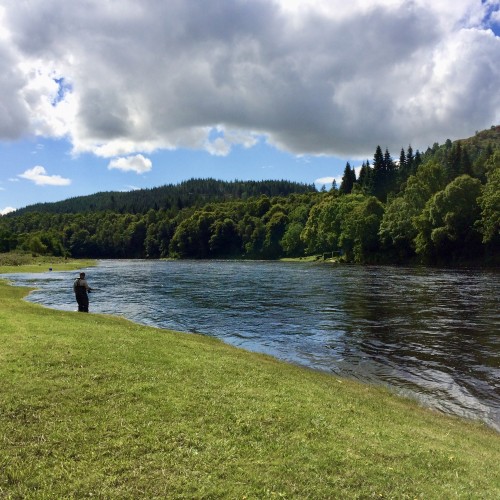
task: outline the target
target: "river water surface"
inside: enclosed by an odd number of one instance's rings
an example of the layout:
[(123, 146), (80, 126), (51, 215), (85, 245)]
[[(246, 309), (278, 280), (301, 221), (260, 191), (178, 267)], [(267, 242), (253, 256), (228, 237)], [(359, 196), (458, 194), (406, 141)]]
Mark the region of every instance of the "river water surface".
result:
[[(99, 261), (98, 267), (86, 269), (89, 285), (99, 289), (90, 295), (90, 311), (120, 315), (143, 324), (176, 330), (211, 335), (248, 350), (263, 352), (294, 363), (371, 383), (383, 384), (440, 411), (481, 420), (500, 431), (500, 275), (495, 271), (386, 267), (337, 266), (302, 263), (227, 261)], [(61, 310), (76, 310), (71, 284), (76, 273), (52, 272), (43, 274), (7, 275), (15, 284), (35, 286), (39, 289), (30, 294), (28, 300)]]

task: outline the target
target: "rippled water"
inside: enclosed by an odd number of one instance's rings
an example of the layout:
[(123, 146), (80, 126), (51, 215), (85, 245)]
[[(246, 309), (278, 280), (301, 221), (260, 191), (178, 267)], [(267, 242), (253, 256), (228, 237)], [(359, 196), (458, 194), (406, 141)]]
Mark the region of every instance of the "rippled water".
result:
[[(163, 328), (208, 334), (245, 349), (267, 353), (288, 361), (369, 382), (381, 383), (413, 397), (438, 410), (483, 420), (500, 432), (500, 285), (498, 273), (492, 271), (321, 265), (300, 263), (212, 261), (101, 261), (98, 267), (86, 270), (89, 283), (100, 290), (90, 295), (90, 311), (124, 316), (134, 321)], [(75, 273), (54, 273), (9, 276), (18, 284), (36, 285), (40, 290), (29, 295), (29, 300), (62, 310), (76, 310), (71, 287)]]

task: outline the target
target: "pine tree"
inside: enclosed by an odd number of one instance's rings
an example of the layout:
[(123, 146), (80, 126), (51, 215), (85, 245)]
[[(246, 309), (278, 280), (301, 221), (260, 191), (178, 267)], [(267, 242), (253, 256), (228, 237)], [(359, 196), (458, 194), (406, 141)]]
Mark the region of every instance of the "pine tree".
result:
[(388, 148), (386, 148), (384, 155), (385, 178), (384, 195), (384, 201), (387, 197), (387, 194), (395, 189), (397, 179), (396, 178), (397, 174), (396, 167), (389, 152)]
[(351, 170), (351, 177), (352, 185), (356, 184), (357, 181), (356, 174), (354, 167), (352, 167)]
[(450, 182), (457, 177), (460, 173), (460, 168), (462, 160), (462, 149), (460, 141), (454, 143), (452, 147), (447, 150), (445, 165), (448, 181)]
[(373, 169), (371, 168), (369, 160), (368, 160), (362, 164), (357, 182), (358, 184), (366, 194), (373, 194), (373, 184), (372, 180), (373, 174)]
[(400, 153), (399, 164), (399, 165), (396, 176), (397, 178), (398, 186), (401, 186), (407, 180), (408, 176), (408, 166), (407, 157), (403, 148), (402, 148)]
[(399, 168), (400, 172), (402, 172), (406, 171), (407, 164), (406, 155), (404, 150), (402, 147), (400, 154), (399, 164)]
[(352, 169), (349, 162), (347, 162), (345, 168), (340, 187), (340, 191), (345, 194), (351, 193), (355, 182), (356, 182), (356, 177), (354, 169)]
[(413, 151), (411, 145), (409, 145), (407, 151), (406, 159), (407, 163), (407, 168), (408, 176), (413, 174), (415, 173), (414, 166), (414, 158)]
[(419, 150), (417, 149), (415, 153), (415, 156), (413, 162), (413, 172), (416, 173), (419, 167), (422, 163), (423, 161), (422, 156)]
[(462, 155), (460, 163), (460, 174), (464, 174), (472, 176), (473, 175), (472, 168), (472, 164), (467, 148), (463, 148), (462, 153)]
[(373, 169), (373, 193), (380, 201), (385, 201), (387, 192), (388, 172), (389, 160), (392, 164), (392, 160), (386, 148), (386, 155), (383, 154), (380, 146), (378, 145), (374, 154)]

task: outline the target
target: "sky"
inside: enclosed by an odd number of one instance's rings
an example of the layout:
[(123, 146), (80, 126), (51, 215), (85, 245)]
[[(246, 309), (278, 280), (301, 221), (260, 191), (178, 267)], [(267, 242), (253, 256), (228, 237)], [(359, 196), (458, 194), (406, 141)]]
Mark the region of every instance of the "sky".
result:
[(434, 143), (469, 137), (478, 131), (500, 124), (500, 0), (253, 0), (0, 0), (0, 214), (38, 202), (50, 202), (103, 191), (124, 191), (210, 177), (223, 180), (285, 179), (329, 188), (334, 178), (339, 183), (347, 160), (355, 167), (372, 157), (378, 144), (398, 159), (401, 148), (426, 149)]

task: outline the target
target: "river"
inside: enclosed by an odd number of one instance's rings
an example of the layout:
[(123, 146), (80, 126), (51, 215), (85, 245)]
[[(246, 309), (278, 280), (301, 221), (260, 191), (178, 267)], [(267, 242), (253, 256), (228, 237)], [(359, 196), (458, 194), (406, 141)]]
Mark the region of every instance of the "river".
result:
[[(481, 420), (500, 432), (500, 284), (498, 271), (372, 266), (353, 266), (321, 264), (250, 261), (172, 261), (110, 260), (86, 270), (89, 283), (98, 290), (90, 295), (92, 312), (120, 315), (139, 323), (170, 329), (214, 336), (241, 348), (269, 354), (286, 361), (371, 383), (381, 384), (439, 411)], [(61, 310), (76, 310), (71, 284), (77, 273), (49, 272), (51, 273), (4, 275), (18, 285), (36, 286), (39, 290), (29, 295), (28, 300)]]

